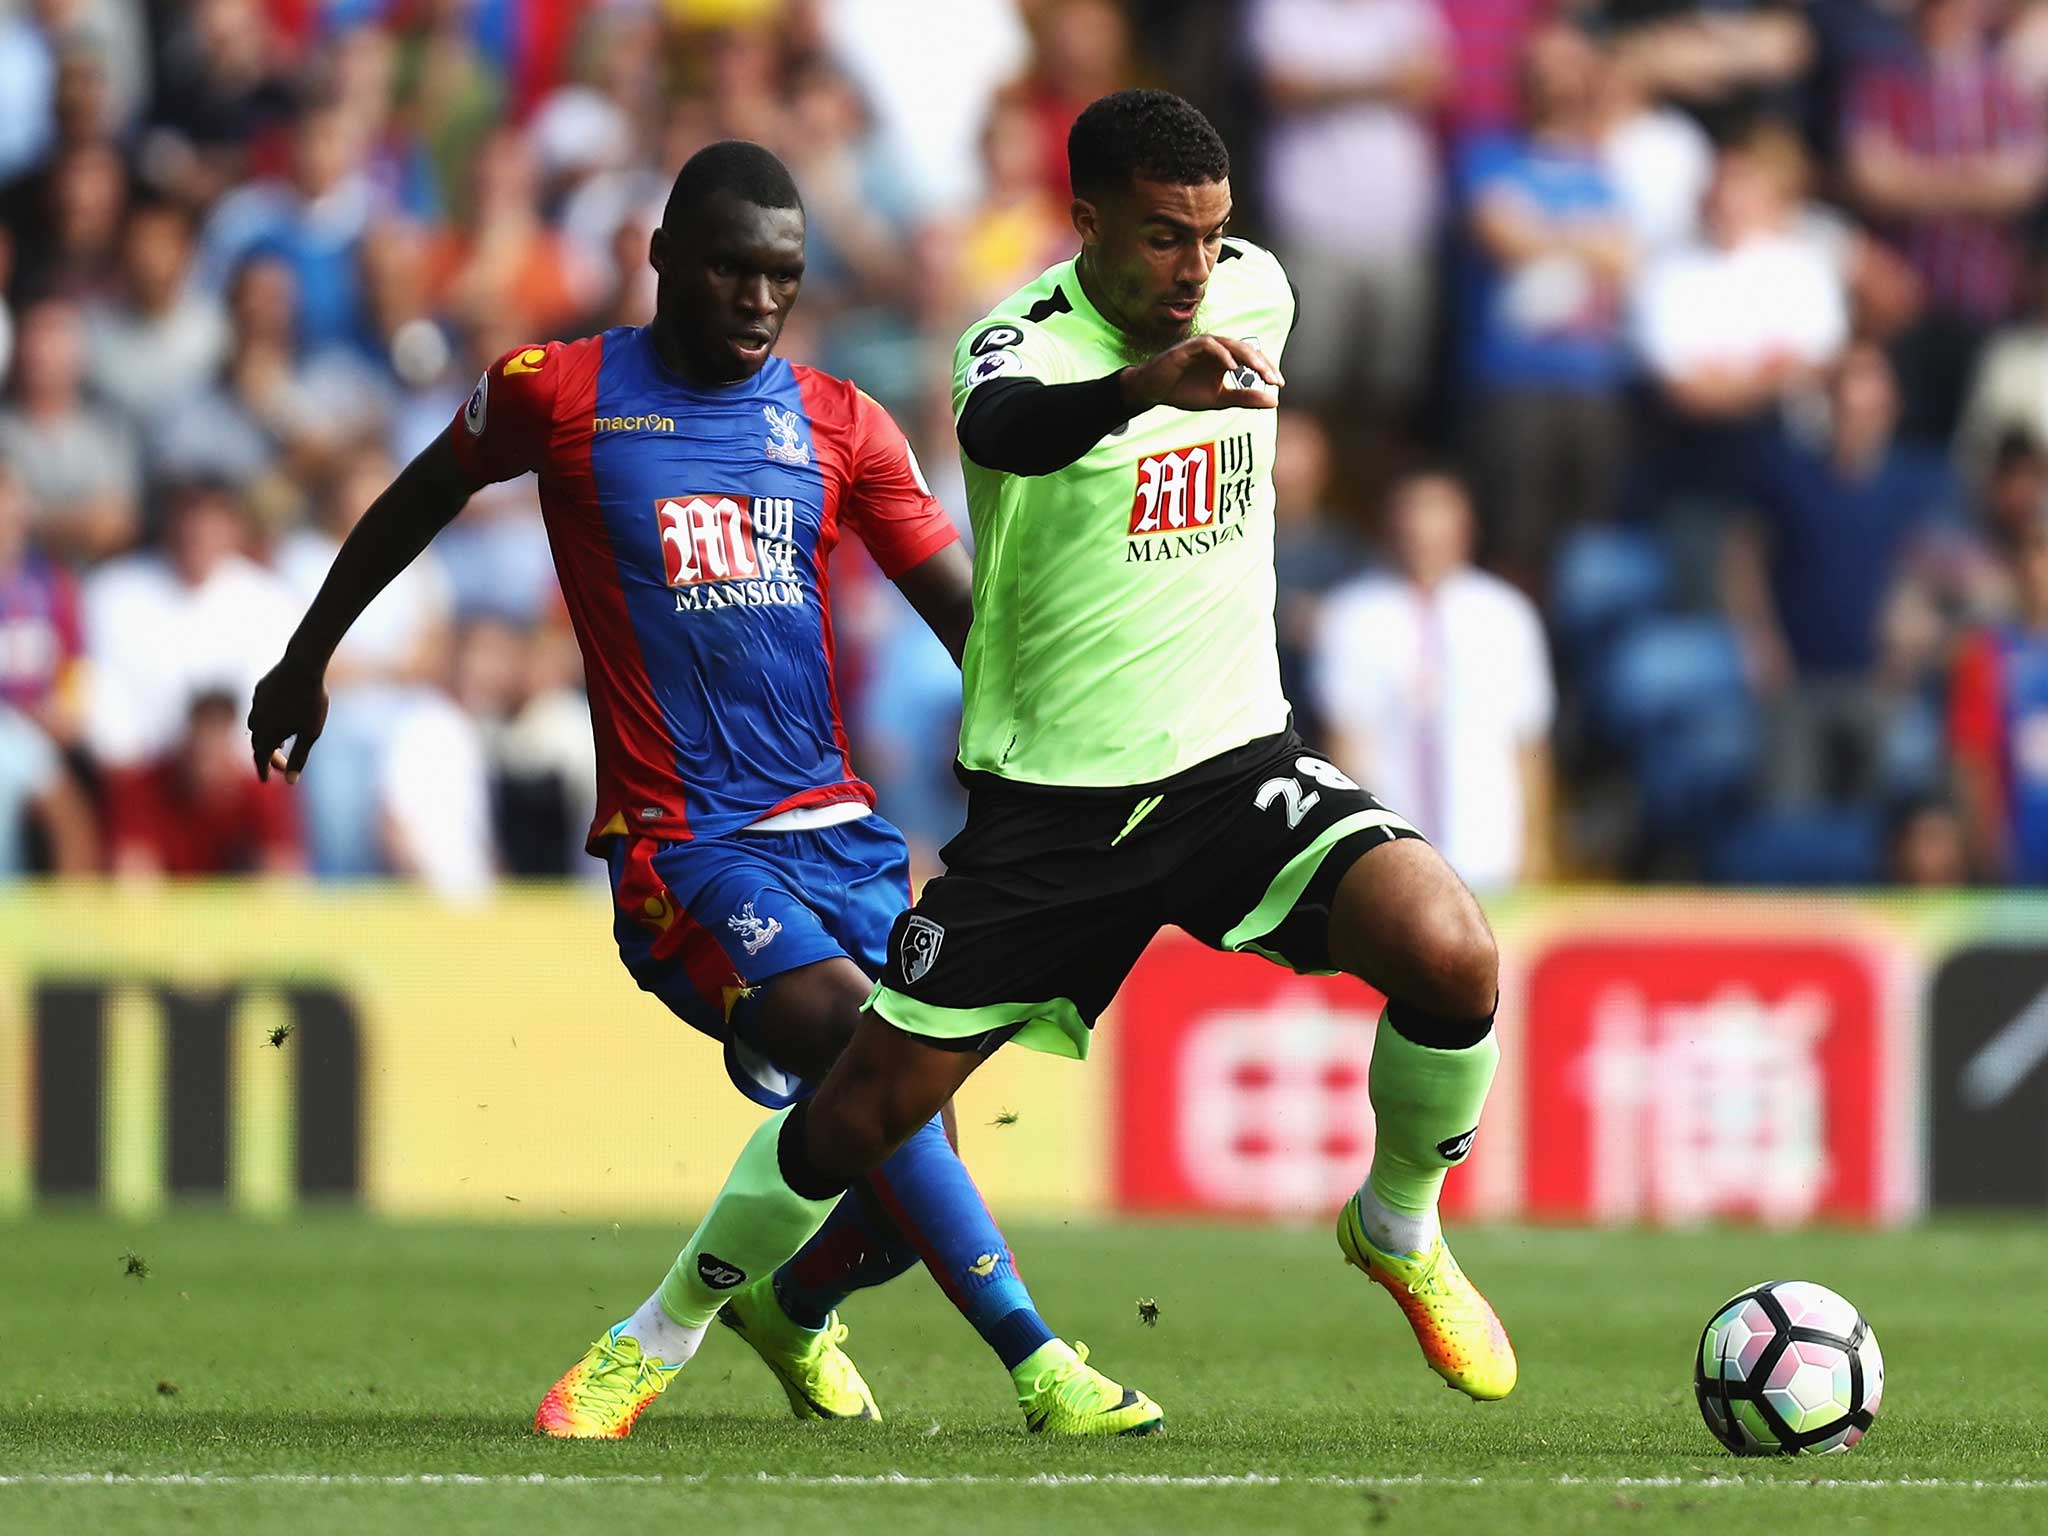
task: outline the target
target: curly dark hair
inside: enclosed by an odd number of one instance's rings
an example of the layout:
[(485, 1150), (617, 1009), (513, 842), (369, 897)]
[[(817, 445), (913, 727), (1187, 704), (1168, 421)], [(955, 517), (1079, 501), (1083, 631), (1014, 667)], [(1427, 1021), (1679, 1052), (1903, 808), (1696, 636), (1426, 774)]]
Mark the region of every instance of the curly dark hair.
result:
[(1076, 120), (1068, 136), (1069, 177), (1076, 195), (1091, 198), (1126, 187), (1136, 178), (1182, 186), (1219, 182), (1229, 176), (1229, 154), (1218, 132), (1195, 106), (1173, 93), (1155, 90), (1124, 90), (1091, 102)]
[(789, 170), (775, 154), (759, 144), (744, 140), (724, 140), (709, 145), (692, 155), (677, 174), (663, 213), (663, 227), (673, 229), (717, 192), (731, 192), (744, 201), (766, 209), (802, 208), (799, 192)]

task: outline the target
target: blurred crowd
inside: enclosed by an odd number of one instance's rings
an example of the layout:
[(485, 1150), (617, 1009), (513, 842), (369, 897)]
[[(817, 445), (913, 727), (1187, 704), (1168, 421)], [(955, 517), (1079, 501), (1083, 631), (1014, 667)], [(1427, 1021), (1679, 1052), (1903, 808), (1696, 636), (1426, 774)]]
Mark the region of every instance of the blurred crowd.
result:
[[(2048, 0), (297, 0), (0, 0), (0, 873), (400, 875), (464, 896), (505, 878), (601, 874), (581, 853), (593, 752), (579, 671), (530, 480), (488, 489), (357, 625), (334, 663), (329, 727), (297, 788), (255, 782), (240, 717), (352, 524), (507, 347), (648, 319), (647, 239), (678, 164), (715, 138), (757, 138), (790, 162), (809, 209), (809, 271), (784, 354), (853, 377), (897, 414), (964, 528), (947, 396), (952, 341), (986, 306), (1071, 250), (1064, 132), (1089, 99), (1130, 83), (1173, 87), (1208, 110), (1232, 147), (1239, 231), (1278, 250), (1301, 291), (1276, 468), (1283, 672), (1304, 733), (1429, 832), (1479, 888), (1550, 878), (1936, 884), (2048, 881)], [(842, 547), (833, 583), (855, 760), (928, 865), (961, 814), (949, 768), (959, 695), (952, 663), (855, 549)]]

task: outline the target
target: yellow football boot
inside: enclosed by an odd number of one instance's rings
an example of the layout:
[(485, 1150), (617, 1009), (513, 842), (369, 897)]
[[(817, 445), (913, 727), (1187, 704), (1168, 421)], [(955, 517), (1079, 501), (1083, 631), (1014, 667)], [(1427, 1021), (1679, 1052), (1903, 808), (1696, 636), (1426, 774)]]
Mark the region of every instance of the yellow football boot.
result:
[(796, 1417), (803, 1420), (878, 1420), (882, 1416), (862, 1375), (841, 1346), (849, 1331), (834, 1311), (820, 1330), (806, 1329), (789, 1320), (774, 1292), (771, 1275), (735, 1294), (718, 1312), (718, 1321), (736, 1333), (750, 1345), (777, 1378)]
[(1056, 1338), (1043, 1346), (1013, 1372), (1020, 1384), (1029, 1381), (1029, 1388), (1018, 1397), (1030, 1433), (1079, 1436), (1148, 1435), (1162, 1430), (1164, 1413), (1145, 1393), (1120, 1385), (1086, 1364), (1088, 1353), (1086, 1344), (1076, 1343), (1070, 1348)]

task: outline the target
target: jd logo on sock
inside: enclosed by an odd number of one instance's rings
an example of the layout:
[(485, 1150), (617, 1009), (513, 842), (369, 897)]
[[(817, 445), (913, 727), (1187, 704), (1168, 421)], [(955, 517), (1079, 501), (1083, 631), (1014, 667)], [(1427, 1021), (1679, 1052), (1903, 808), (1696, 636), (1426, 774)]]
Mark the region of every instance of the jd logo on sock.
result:
[(702, 1282), (711, 1289), (720, 1291), (733, 1288), (747, 1279), (744, 1271), (708, 1253), (701, 1253), (697, 1261), (697, 1271)]
[(1476, 1134), (1476, 1127), (1466, 1132), (1439, 1143), (1436, 1149), (1441, 1157), (1452, 1163), (1457, 1163), (1468, 1155)]

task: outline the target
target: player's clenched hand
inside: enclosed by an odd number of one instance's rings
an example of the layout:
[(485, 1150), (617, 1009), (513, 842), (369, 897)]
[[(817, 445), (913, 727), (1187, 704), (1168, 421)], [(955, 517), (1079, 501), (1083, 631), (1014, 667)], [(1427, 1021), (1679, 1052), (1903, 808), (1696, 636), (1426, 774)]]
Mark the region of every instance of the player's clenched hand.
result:
[[(295, 661), (289, 655), (261, 679), (255, 688), (248, 723), (257, 774), (266, 781), (273, 767), (283, 772), (288, 783), (295, 783), (324, 726), (329, 704), (324, 684), (324, 669)], [(281, 749), (288, 738), (293, 742), (288, 758)]]
[(1271, 409), (1277, 406), (1277, 389), (1284, 381), (1280, 372), (1255, 343), (1211, 333), (1192, 337), (1160, 353), (1145, 364), (1125, 369), (1121, 380), (1126, 401), (1141, 408), (1165, 404), (1188, 410), (1238, 408)]

